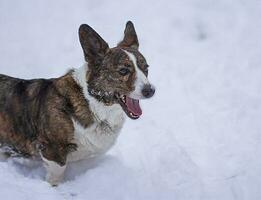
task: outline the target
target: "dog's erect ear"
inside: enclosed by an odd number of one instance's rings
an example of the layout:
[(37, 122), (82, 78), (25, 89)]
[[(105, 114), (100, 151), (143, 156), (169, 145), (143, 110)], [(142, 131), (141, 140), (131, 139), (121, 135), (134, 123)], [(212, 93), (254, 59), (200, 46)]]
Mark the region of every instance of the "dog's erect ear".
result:
[(126, 25), (126, 27), (124, 33), (124, 39), (117, 45), (120, 47), (130, 47), (138, 49), (139, 45), (138, 39), (133, 23), (130, 21), (128, 21)]
[(84, 52), (85, 60), (90, 64), (95, 66), (100, 64), (102, 61), (107, 50), (108, 51), (109, 50), (109, 46), (108, 45), (101, 37), (98, 33), (89, 26), (86, 24), (82, 24), (79, 29), (79, 36), (80, 42)]

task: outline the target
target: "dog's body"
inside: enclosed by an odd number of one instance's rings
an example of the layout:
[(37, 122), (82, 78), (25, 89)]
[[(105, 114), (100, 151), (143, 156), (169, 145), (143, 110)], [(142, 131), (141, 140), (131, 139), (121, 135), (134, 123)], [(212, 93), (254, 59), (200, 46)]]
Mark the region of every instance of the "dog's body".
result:
[(138, 42), (135, 30), (132, 23), (128, 22), (126, 26), (124, 39), (117, 47), (110, 49), (105, 41), (92, 29), (87, 25), (82, 25), (79, 30), (80, 41), (84, 51), (85, 58), (87, 62), (81, 68), (72, 70), (60, 78), (50, 79), (46, 79), (24, 80), (10, 77), (0, 74), (0, 145), (2, 153), (10, 156), (15, 155), (33, 158), (41, 158), (44, 162), (47, 172), (47, 180), (53, 185), (57, 185), (62, 179), (64, 171), (68, 162), (75, 161), (105, 153), (115, 143), (121, 129), (125, 120), (125, 112), (131, 119), (137, 119), (141, 115), (141, 111), (138, 99), (151, 97), (155, 91), (148, 81), (147, 76), (147, 66), (146, 61), (142, 55), (138, 52)]

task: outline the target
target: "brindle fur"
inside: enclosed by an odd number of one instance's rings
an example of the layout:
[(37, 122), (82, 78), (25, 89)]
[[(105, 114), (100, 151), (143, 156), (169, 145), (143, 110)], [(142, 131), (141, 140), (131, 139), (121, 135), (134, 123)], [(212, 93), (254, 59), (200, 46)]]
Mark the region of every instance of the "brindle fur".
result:
[(73, 125), (71, 119), (72, 116), (76, 119), (85, 127), (92, 123), (92, 114), (88, 107), (88, 103), (84, 98), (82, 94), (81, 89), (72, 78), (70, 72), (63, 77), (56, 79), (45, 79), (25, 80), (9, 77), (4, 75), (0, 75), (0, 83), (1, 87), (0, 94), (0, 141), (2, 146), (8, 146), (16, 153), (26, 156), (39, 156), (39, 147), (43, 156), (49, 160), (54, 160), (62, 165), (65, 163), (67, 154), (76, 148), (75, 144), (71, 143), (73, 139)]
[[(77, 149), (77, 145), (73, 143), (74, 135), (74, 127), (72, 118), (76, 120), (85, 128), (91, 125), (94, 121), (94, 115), (89, 108), (88, 101), (84, 96), (82, 89), (73, 78), (73, 69), (65, 75), (59, 78), (26, 80), (9, 77), (10, 76), (0, 75), (0, 147), (7, 147), (18, 155), (29, 157), (38, 157), (42, 156), (48, 160), (54, 161), (62, 166), (66, 164), (67, 154)], [(90, 95), (109, 106), (118, 102), (115, 97), (116, 94), (122, 94), (126, 95), (134, 90), (135, 71), (132, 63), (122, 49), (132, 52), (136, 57), (139, 68), (147, 75), (146, 68), (147, 64), (145, 59), (138, 50), (138, 39), (132, 23), (128, 22), (126, 26), (124, 39), (117, 47), (110, 49), (107, 44), (92, 28), (87, 25), (82, 25), (79, 30), (80, 42), (84, 52), (85, 59), (88, 63), (89, 70), (86, 75), (86, 79), (88, 83)], [(124, 66), (129, 68), (131, 73), (127, 76), (122, 76), (117, 72)]]

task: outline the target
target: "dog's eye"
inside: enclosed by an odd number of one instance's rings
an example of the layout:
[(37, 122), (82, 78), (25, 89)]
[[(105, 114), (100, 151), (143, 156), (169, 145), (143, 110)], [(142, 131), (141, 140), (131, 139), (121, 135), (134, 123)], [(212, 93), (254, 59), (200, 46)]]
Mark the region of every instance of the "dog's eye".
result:
[(125, 76), (129, 74), (130, 73), (129, 69), (125, 68), (122, 68), (119, 70), (119, 74), (123, 76)]

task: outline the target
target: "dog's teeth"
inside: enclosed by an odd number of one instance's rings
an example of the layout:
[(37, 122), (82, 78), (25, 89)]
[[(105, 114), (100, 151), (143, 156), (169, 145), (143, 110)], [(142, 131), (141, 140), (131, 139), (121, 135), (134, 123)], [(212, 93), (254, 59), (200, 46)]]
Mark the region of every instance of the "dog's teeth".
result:
[(126, 97), (125, 94), (122, 98), (123, 102), (126, 103)]
[(131, 117), (136, 118), (138, 118), (138, 116), (134, 114), (131, 112), (129, 113)]

